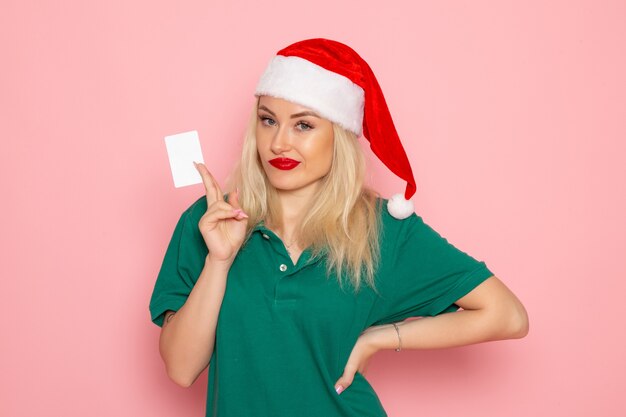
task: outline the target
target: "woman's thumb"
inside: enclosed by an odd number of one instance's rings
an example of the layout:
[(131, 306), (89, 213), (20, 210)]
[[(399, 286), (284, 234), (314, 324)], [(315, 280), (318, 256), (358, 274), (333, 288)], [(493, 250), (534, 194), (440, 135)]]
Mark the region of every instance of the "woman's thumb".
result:
[(337, 394), (341, 394), (344, 390), (350, 386), (354, 378), (347, 375), (345, 373), (336, 381), (335, 385), (335, 389), (337, 393)]

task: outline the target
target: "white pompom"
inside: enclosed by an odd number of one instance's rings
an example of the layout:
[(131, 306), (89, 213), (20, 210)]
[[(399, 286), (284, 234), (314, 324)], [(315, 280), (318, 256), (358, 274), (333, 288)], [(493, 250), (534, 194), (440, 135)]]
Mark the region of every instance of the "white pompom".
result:
[(400, 219), (404, 219), (410, 216), (414, 211), (414, 206), (412, 200), (406, 200), (403, 194), (395, 194), (388, 200), (387, 207), (389, 213), (395, 218)]

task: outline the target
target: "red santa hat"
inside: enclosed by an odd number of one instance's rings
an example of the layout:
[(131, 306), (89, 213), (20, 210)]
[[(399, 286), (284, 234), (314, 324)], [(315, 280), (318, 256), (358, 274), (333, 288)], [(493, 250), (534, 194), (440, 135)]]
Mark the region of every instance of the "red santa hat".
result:
[(370, 146), (375, 155), (395, 174), (407, 182), (404, 194), (396, 194), (389, 199), (387, 207), (390, 214), (399, 219), (408, 218), (414, 211), (414, 206), (410, 199), (417, 190), (411, 167), (394, 125), (381, 89), (370, 67), (353, 49), (342, 43), (327, 39), (317, 38), (300, 41), (281, 49), (270, 61), (256, 87), (255, 96), (266, 95), (284, 99), (313, 109), (323, 117), (336, 123), (359, 136), (363, 135), (370, 142)]

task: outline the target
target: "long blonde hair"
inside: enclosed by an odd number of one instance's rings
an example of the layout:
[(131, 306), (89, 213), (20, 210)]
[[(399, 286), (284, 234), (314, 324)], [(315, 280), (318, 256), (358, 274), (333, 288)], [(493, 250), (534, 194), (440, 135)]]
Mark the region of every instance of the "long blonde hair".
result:
[[(363, 280), (375, 290), (375, 274), (380, 257), (379, 238), (379, 200), (376, 192), (364, 185), (365, 171), (365, 159), (355, 134), (333, 123), (334, 140), (333, 159), (329, 173), (322, 179), (319, 194), (305, 213), (302, 223), (296, 228), (295, 235), (302, 247), (311, 246), (311, 259), (326, 255), (327, 277), (334, 270), (343, 289), (344, 274), (348, 276), (354, 288), (358, 292)], [(245, 133), (241, 158), (229, 179), (229, 189), (240, 188), (239, 203), (248, 217), (247, 239), (256, 225), (261, 221), (282, 228), (282, 215), (275, 188), (270, 183), (261, 164), (256, 146), (257, 100), (254, 107)]]

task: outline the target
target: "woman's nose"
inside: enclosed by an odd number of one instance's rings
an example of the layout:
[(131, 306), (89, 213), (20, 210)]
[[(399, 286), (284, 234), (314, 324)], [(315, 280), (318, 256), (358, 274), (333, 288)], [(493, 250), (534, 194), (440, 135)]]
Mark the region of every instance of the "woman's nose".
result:
[(280, 127), (276, 132), (273, 138), (271, 145), (271, 149), (275, 154), (279, 154), (284, 152), (290, 150), (291, 146), (290, 138), (288, 133), (285, 127)]

